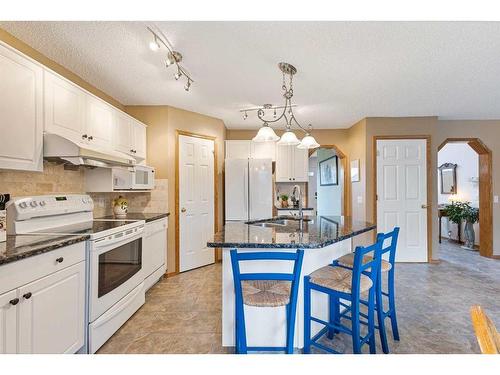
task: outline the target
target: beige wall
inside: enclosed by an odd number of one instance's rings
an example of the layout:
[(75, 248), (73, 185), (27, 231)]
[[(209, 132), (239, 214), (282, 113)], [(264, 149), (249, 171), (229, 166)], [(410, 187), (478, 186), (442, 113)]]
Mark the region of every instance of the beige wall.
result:
[(177, 134), (177, 130), (208, 136), (216, 137), (217, 161), (217, 181), (219, 198), (217, 207), (218, 217), (218, 229), (223, 225), (223, 209), (224, 195), (223, 178), (224, 144), (226, 137), (226, 129), (222, 120), (200, 114), (166, 106), (128, 106), (124, 109), (133, 116), (148, 125), (148, 164), (156, 168), (158, 172), (158, 177), (168, 179), (168, 189), (169, 193), (168, 204), (172, 219), (169, 220), (168, 245), (168, 263), (167, 267), (169, 272), (175, 271), (175, 222), (174, 218), (175, 212), (175, 157)]

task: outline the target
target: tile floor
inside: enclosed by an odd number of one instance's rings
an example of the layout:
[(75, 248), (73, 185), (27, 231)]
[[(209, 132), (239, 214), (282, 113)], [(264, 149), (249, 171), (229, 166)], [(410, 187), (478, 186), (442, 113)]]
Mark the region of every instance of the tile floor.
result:
[[(479, 351), (469, 317), (469, 309), (472, 304), (481, 304), (500, 328), (500, 260), (482, 258), (475, 252), (464, 250), (452, 243), (445, 241), (441, 244), (439, 255), (442, 261), (438, 264), (398, 264), (396, 274), (397, 305), (401, 342), (388, 341), (392, 353), (475, 353)], [(162, 280), (147, 293), (145, 305), (100, 349), (98, 353), (229, 353), (233, 350), (221, 347), (221, 268), (219, 263)], [(325, 339), (324, 343), (344, 352), (352, 352), (350, 337), (340, 334), (332, 341)], [(392, 335), (389, 327), (388, 336)]]

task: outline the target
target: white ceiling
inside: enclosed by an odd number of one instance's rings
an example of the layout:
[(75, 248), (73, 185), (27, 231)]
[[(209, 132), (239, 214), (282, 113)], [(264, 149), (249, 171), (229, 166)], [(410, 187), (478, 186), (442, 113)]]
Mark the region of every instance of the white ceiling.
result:
[(500, 23), (496, 22), (285, 22), (154, 22), (184, 56), (184, 64), (196, 81), (189, 93), (184, 91), (183, 84), (173, 79), (173, 69), (164, 69), (162, 53), (149, 50), (150, 35), (144, 22), (2, 22), (0, 26), (124, 104), (170, 105), (221, 118), (229, 129), (258, 127), (258, 122), (251, 115), (245, 122), (238, 110), (267, 103), (281, 104), (281, 74), (277, 67), (279, 61), (291, 62), (299, 69), (294, 81), (297, 118), (304, 123), (311, 122), (317, 128), (346, 128), (362, 118), (372, 116), (421, 116), (434, 115), (446, 118), (479, 119), (500, 118)]

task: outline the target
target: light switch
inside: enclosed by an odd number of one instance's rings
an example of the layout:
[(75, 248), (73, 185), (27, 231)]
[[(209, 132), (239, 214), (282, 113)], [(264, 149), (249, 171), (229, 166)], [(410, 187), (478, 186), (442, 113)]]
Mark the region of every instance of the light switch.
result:
[(499, 203), (499, 196), (495, 195), (494, 198), (494, 203)]
[(357, 196), (357, 202), (358, 204), (362, 204), (363, 202), (363, 197), (361, 196)]

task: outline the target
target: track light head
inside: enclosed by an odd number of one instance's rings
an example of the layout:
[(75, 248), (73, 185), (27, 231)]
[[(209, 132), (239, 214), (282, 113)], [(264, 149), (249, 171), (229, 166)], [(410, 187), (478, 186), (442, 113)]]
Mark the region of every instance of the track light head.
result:
[(174, 76), (175, 80), (179, 80), (179, 79), (182, 75), (182, 74), (179, 70)]
[(160, 45), (158, 39), (156, 35), (154, 35), (154, 39), (149, 43), (149, 47), (152, 51), (156, 51), (160, 49)]
[(189, 78), (184, 88), (186, 90), (184, 91), (189, 91), (191, 85), (191, 81)]

